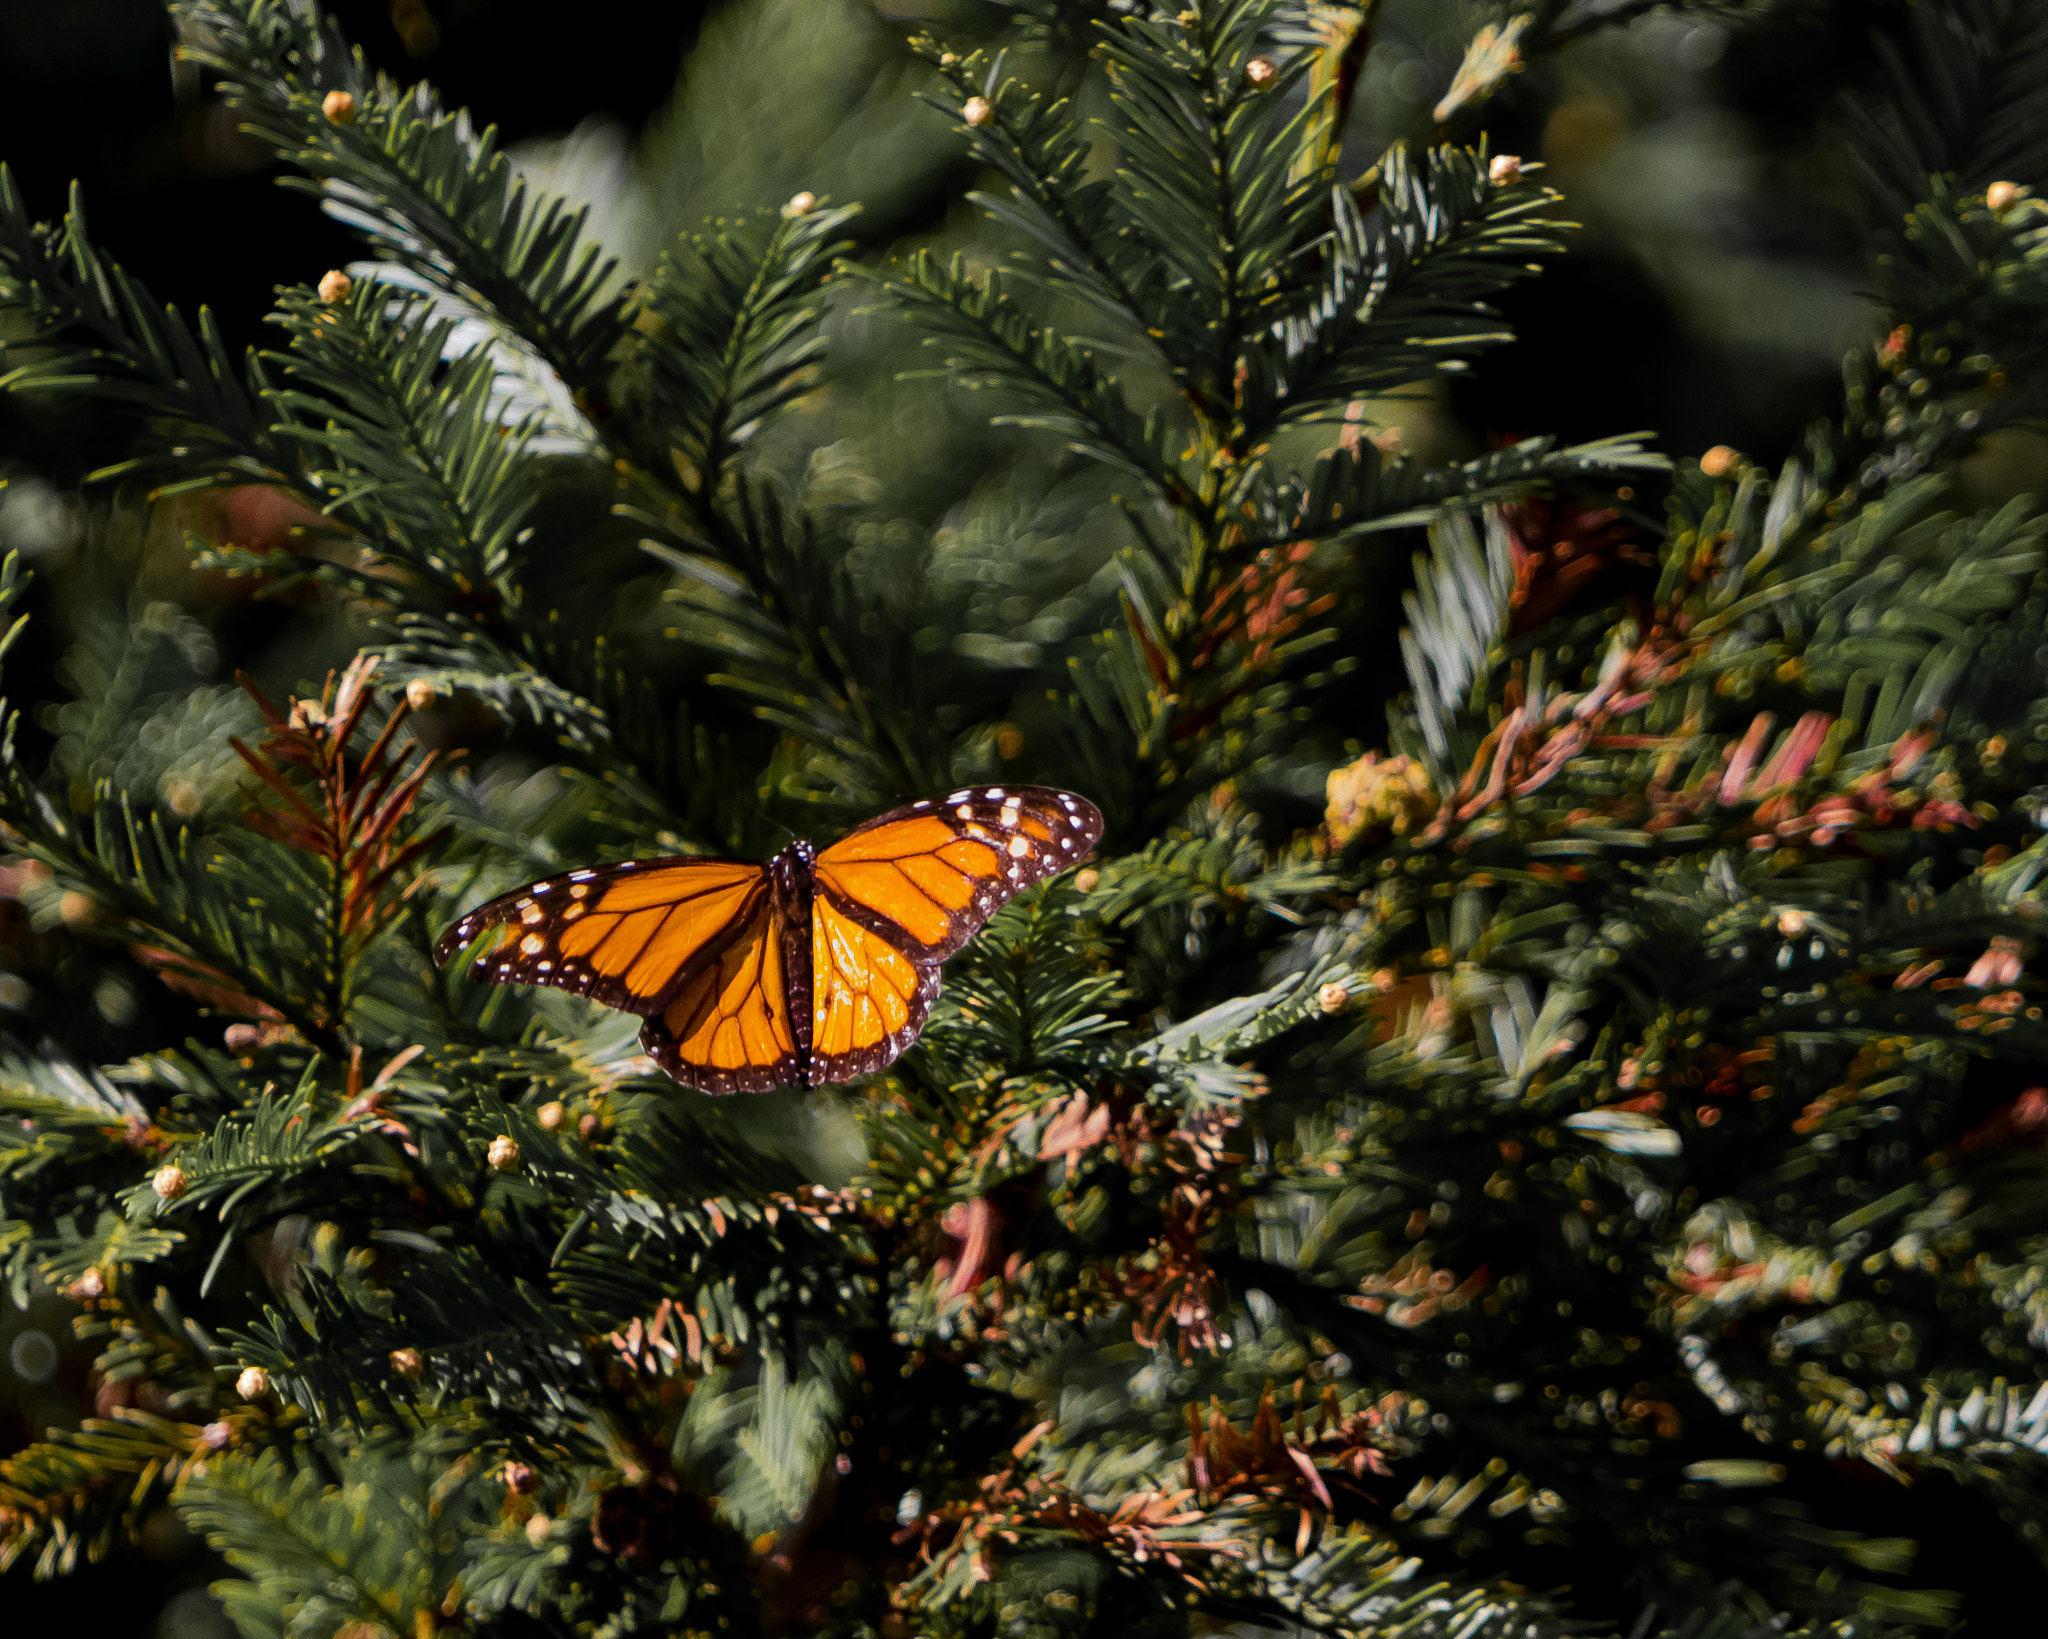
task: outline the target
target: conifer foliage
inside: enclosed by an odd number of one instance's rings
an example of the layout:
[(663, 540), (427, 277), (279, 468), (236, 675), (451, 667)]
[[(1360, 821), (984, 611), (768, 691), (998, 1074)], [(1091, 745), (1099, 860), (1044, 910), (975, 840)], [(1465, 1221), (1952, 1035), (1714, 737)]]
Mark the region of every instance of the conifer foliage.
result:
[[(193, 541), (199, 567), (346, 613), (363, 654), (275, 706), (254, 686), (190, 717), (225, 773), (205, 802), (36, 767), (9, 718), (0, 806), (22, 881), (211, 1015), (203, 1035), (105, 1066), (22, 1045), (0, 1067), (0, 1258), (15, 1297), (61, 1288), (121, 1395), (0, 1464), (0, 1559), (75, 1574), (167, 1501), (228, 1559), (220, 1596), (244, 1635), (1184, 1633), (1234, 1621), (1421, 1639), (1563, 1632), (1574, 1608), (1682, 1639), (1784, 1630), (1862, 1638), (1951, 1622), (1970, 1574), (1855, 1526), (1869, 1484), (1989, 1497), (2017, 1556), (2048, 1554), (2048, 1093), (2042, 1089), (2048, 527), (2029, 499), (1978, 507), (1961, 464), (1990, 435), (2040, 417), (2048, 351), (2048, 11), (2030, 0), (1906, 8), (1849, 120), (1870, 165), (1881, 322), (1784, 468), (1541, 437), (1430, 466), (1373, 427), (1370, 407), (1511, 341), (1492, 300), (1566, 249), (1557, 196), (1477, 130), (1490, 94), (1531, 55), (1651, 8), (1537, 1), (1486, 22), (1427, 126), (1350, 176), (1338, 146), (1374, 35), (1371, 3), (1016, 4), (1015, 30), (1090, 53), (1074, 102), (1021, 79), (987, 40), (920, 39), (929, 93), (979, 167), (1000, 256), (854, 255), (855, 201), (704, 225), (631, 284), (433, 92), (372, 75), (309, 0), (174, 0), (189, 48), (369, 259), (277, 298), (274, 348), (235, 359), (210, 322), (159, 307), (70, 214), (35, 224), (0, 181), (9, 391), (96, 395), (135, 412), (135, 455), (97, 478), (139, 504), (260, 488), (290, 503), (287, 534)], [(436, 971), (433, 937), (481, 900), (554, 868), (662, 853), (749, 854), (992, 777), (1079, 790), (1108, 817), (1098, 857), (1014, 901), (953, 962), (925, 1037), (887, 1073), (846, 1088), (713, 1101), (664, 1081), (616, 1013)], [(1093, 493), (1113, 551), (997, 565), (1027, 604), (1079, 611), (1061, 630), (920, 632), (992, 537), (951, 530), (916, 588), (879, 573), (850, 513), (787, 460), (849, 315), (915, 339), (942, 390)], [(1363, 669), (1397, 644), (1408, 678), (1393, 700), (1360, 699)], [(1625, 485), (1669, 494), (1661, 527), (1610, 510)]]

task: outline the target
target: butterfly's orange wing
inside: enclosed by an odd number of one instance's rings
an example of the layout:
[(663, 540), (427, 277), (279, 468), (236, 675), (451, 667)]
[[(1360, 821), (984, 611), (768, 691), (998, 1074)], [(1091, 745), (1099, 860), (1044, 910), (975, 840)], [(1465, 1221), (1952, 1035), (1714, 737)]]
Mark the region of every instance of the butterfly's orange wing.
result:
[(810, 1083), (841, 1081), (888, 1064), (915, 1039), (939, 991), (938, 966), (969, 940), (1004, 902), (1020, 890), (1079, 862), (1101, 838), (1102, 817), (1092, 804), (1072, 794), (1037, 786), (974, 787), (895, 810), (850, 832), (817, 856), (813, 869)]
[(485, 904), (450, 927), (435, 944), (438, 963), (494, 927), (505, 926), (508, 933), (474, 963), (471, 976), (493, 982), (547, 984), (585, 995), (602, 1004), (645, 1016), (662, 1013), (690, 972), (704, 966), (753, 927), (770, 896), (767, 868), (752, 862), (681, 858), (634, 862), (573, 872), (537, 882)]
[(808, 983), (802, 949), (794, 943), (787, 919), (771, 893), (754, 900), (748, 922), (729, 943), (695, 966), (662, 1010), (647, 1019), (640, 1036), (645, 1050), (676, 1080), (710, 1094), (757, 1092), (808, 1084)]

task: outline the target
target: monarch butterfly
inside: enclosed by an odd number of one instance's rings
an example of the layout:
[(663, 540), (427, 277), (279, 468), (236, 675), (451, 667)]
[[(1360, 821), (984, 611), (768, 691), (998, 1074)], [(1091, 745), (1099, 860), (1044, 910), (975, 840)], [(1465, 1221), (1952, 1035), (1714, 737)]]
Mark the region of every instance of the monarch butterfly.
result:
[(513, 930), (474, 962), (470, 976), (487, 982), (550, 984), (646, 1018), (640, 1042), (674, 1080), (714, 1095), (836, 1083), (888, 1065), (917, 1037), (939, 991), (939, 968), (1015, 893), (1080, 861), (1100, 839), (1103, 818), (1092, 803), (1069, 792), (1030, 786), (986, 786), (897, 808), (852, 830), (821, 852), (799, 839), (768, 863), (689, 857), (634, 861), (547, 878), (493, 900), (454, 923), (435, 943), (437, 963), (501, 924)]

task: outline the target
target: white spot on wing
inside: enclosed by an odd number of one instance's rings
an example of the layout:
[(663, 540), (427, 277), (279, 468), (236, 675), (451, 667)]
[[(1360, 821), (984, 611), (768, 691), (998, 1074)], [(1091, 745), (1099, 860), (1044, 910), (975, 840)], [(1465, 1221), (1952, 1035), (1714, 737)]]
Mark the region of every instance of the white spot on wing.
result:
[(596, 875), (596, 871), (586, 869), (570, 873), (569, 879), (573, 882), (586, 882)]
[(1006, 795), (1004, 788), (998, 787), (992, 787), (987, 789), (984, 795), (990, 800), (1000, 801), (1004, 799)]
[(974, 811), (970, 804), (961, 804), (955, 810), (956, 816), (963, 821), (972, 819)]

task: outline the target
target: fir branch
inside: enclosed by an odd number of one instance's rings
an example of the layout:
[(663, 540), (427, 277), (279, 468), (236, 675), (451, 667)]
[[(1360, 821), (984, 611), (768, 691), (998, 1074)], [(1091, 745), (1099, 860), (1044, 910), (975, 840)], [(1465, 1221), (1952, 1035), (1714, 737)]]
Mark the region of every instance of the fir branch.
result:
[(994, 422), (1052, 431), (1071, 448), (1135, 477), (1171, 506), (1191, 504), (1195, 491), (1173, 449), (1177, 441), (1165, 412), (1155, 409), (1140, 416), (1086, 346), (1033, 323), (995, 271), (975, 278), (958, 256), (945, 265), (921, 251), (904, 268), (877, 281), (884, 297), (919, 322), (925, 345), (942, 352), (946, 374), (964, 387), (998, 389), (1015, 395), (1022, 408), (996, 414)]
[(403, 1633), (435, 1633), (452, 1598), (459, 1598), (459, 1580), (469, 1542), (487, 1526), (486, 1489), (473, 1456), (446, 1457), (385, 1439), (316, 1459), (272, 1448), (217, 1458), (183, 1487), (180, 1512), (242, 1575), (219, 1585), (224, 1605), (241, 1632), (279, 1639), (299, 1623), (320, 1623), (331, 1631), (352, 1623)]
[(1025, 233), (1046, 255), (1051, 278), (1063, 289), (1073, 290), (1132, 327), (1143, 329), (1161, 302), (1158, 265), (1138, 253), (1119, 214), (1113, 181), (1088, 179), (1090, 148), (1088, 129), (1066, 100), (1050, 103), (1004, 72), (1004, 59), (977, 52), (963, 57), (942, 49), (930, 36), (919, 36), (912, 45), (952, 88), (950, 101), (927, 92), (922, 99), (952, 118), (977, 95), (990, 105), (986, 120), (959, 126), (976, 157), (1011, 185), (1010, 195), (969, 194), (990, 216)]
[(1107, 73), (1120, 144), (1117, 201), (1154, 257), (1172, 269), (1146, 322), (1164, 335), (1160, 345), (1181, 387), (1202, 414), (1228, 421), (1239, 363), (1251, 338), (1294, 281), (1296, 251), (1310, 238), (1332, 176), (1320, 169), (1299, 175), (1296, 167), (1313, 131), (1319, 98), (1297, 108), (1288, 93), (1310, 74), (1314, 55), (1304, 52), (1260, 84), (1246, 74), (1260, 35), (1282, 8), (1272, 0), (1223, 0), (1197, 8), (1181, 20), (1132, 18), (1105, 32), (1096, 52)]
[(2042, 88), (2048, 69), (2048, 18), (2023, 0), (1965, 0), (1937, 10), (1914, 8), (1902, 13), (1898, 30), (1878, 32), (1874, 42), (1884, 72), (1881, 90), (1847, 99), (1841, 112), (1851, 148), (1882, 214), (1896, 224), (1924, 197), (1931, 179), (1944, 178), (1956, 193), (1978, 192), (2001, 178), (2025, 185), (2048, 182), (2048, 143), (2042, 135), (2048, 104)]
[(1443, 372), (1462, 370), (1476, 353), (1512, 339), (1487, 297), (1541, 270), (1537, 258), (1561, 252), (1560, 223), (1543, 215), (1560, 201), (1555, 192), (1512, 176), (1494, 179), (1484, 155), (1446, 146), (1429, 152), (1420, 165), (1398, 148), (1382, 163), (1378, 211), (1369, 219), (1344, 189), (1331, 194), (1334, 222), (1320, 285), (1296, 311), (1275, 316), (1272, 348), (1249, 354), (1245, 419), (1253, 426), (1335, 420), (1349, 404)]
[(1667, 468), (1666, 458), (1643, 447), (1643, 434), (1615, 436), (1560, 448), (1555, 438), (1529, 438), (1460, 465), (1431, 468), (1405, 456), (1388, 457), (1367, 439), (1348, 440), (1320, 457), (1306, 474), (1259, 498), (1262, 546), (1321, 539), (1342, 540), (1399, 528), (1442, 523), (1457, 513), (1502, 502), (1573, 480), (1609, 474), (1653, 473)]
[[(419, 280), (490, 315), (532, 346), (572, 391), (588, 395), (601, 389), (626, 323), (621, 302), (603, 296), (612, 265), (580, 237), (586, 213), (534, 195), (497, 150), (494, 131), (474, 134), (466, 114), (447, 114), (429, 87), (400, 88), (369, 70), (312, 0), (176, 0), (172, 11), (189, 32), (184, 54), (223, 75), (223, 88), (251, 131), (308, 174), (307, 188), (322, 197), (330, 213), (361, 232)], [(327, 110), (328, 97), (346, 97), (345, 109)]]
[(408, 572), (405, 580), (372, 581), (392, 602), (411, 602), (423, 582), (456, 610), (496, 616), (518, 601), (513, 562), (538, 494), (530, 423), (505, 427), (497, 414), (492, 359), (481, 349), (448, 360), (453, 322), (429, 320), (427, 304), (365, 281), (336, 303), (302, 290), (286, 292), (277, 317), (294, 342), (273, 401), (285, 420), (279, 435), (299, 445), (325, 492), (324, 510), (351, 526), (384, 560)]
[(646, 401), (634, 407), (647, 462), (674, 476), (701, 511), (724, 496), (728, 472), (740, 448), (815, 384), (824, 349), (820, 290), (836, 259), (852, 247), (841, 235), (859, 208), (806, 205), (776, 215), (712, 224), (665, 257), (642, 293), (647, 316), (659, 331), (634, 354), (647, 378)]
[(94, 474), (99, 479), (140, 473), (159, 483), (262, 482), (297, 487), (290, 450), (274, 438), (264, 400), (271, 384), (253, 355), (238, 370), (210, 314), (202, 308), (196, 335), (175, 308), (159, 307), (140, 284), (96, 248), (88, 234), (82, 201), (75, 187), (64, 219), (56, 225), (31, 222), (11, 174), (0, 165), (0, 301), (27, 322), (27, 333), (11, 335), (3, 351), (10, 365), (0, 384), (5, 391), (88, 393), (169, 425), (153, 453)]

